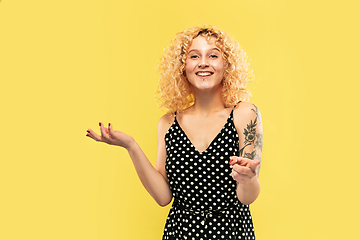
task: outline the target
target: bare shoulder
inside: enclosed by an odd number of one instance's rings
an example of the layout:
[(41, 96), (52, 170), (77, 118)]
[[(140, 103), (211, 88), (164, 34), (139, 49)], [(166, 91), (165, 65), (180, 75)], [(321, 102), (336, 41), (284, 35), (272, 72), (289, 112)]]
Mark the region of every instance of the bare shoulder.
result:
[(260, 112), (258, 108), (255, 104), (248, 102), (240, 102), (236, 107), (234, 111), (234, 121), (236, 125), (241, 125), (249, 123), (251, 121), (255, 121), (261, 124), (261, 117)]
[(166, 133), (170, 127), (173, 123), (175, 118), (175, 115), (173, 113), (169, 113), (164, 115), (159, 119), (158, 128), (158, 136), (160, 137), (164, 137)]

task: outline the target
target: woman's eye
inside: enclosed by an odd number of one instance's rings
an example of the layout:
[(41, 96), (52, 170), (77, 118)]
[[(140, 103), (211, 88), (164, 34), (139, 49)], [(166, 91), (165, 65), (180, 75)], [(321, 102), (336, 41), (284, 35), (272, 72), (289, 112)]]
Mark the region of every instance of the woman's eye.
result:
[(194, 59), (198, 57), (197, 55), (194, 55), (190, 56), (190, 58)]
[(210, 58), (218, 58), (218, 56), (216, 55), (210, 55)]

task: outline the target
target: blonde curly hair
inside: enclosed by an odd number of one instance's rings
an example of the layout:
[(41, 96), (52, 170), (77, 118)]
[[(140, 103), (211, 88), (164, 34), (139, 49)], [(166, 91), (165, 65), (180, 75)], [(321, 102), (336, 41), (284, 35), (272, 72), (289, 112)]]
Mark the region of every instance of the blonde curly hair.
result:
[(159, 62), (160, 77), (156, 97), (159, 103), (160, 107), (165, 109), (169, 113), (171, 113), (183, 110), (191, 106), (195, 100), (191, 86), (185, 75), (185, 63), (189, 49), (193, 39), (199, 36), (205, 37), (209, 42), (211, 38), (215, 38), (215, 44), (221, 50), (222, 56), (225, 62), (225, 68), (224, 77), (222, 81), (222, 97), (225, 107), (233, 106), (240, 101), (247, 101), (251, 95), (246, 86), (248, 82), (253, 80), (254, 76), (250, 68), (246, 53), (239, 45), (225, 33), (212, 27), (194, 27), (178, 33), (171, 43), (164, 55)]

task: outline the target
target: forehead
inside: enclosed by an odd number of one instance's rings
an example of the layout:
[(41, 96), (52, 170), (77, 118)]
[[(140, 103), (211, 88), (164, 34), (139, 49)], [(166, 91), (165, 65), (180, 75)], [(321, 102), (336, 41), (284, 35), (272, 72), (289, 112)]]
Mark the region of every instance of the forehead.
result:
[(209, 39), (206, 38), (202, 36), (199, 36), (193, 39), (189, 49), (189, 51), (194, 50), (199, 50), (212, 48), (216, 48), (218, 49), (216, 45), (216, 41), (214, 37), (212, 37)]

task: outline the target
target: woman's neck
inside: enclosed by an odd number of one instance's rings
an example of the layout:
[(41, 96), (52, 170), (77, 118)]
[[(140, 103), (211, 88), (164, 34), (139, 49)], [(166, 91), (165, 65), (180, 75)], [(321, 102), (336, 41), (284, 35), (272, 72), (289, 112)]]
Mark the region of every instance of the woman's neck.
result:
[(202, 91), (200, 92), (196, 92), (194, 93), (195, 101), (192, 107), (192, 111), (195, 113), (203, 115), (208, 115), (214, 112), (217, 112), (226, 108), (222, 100), (221, 91), (211, 92), (206, 92)]

